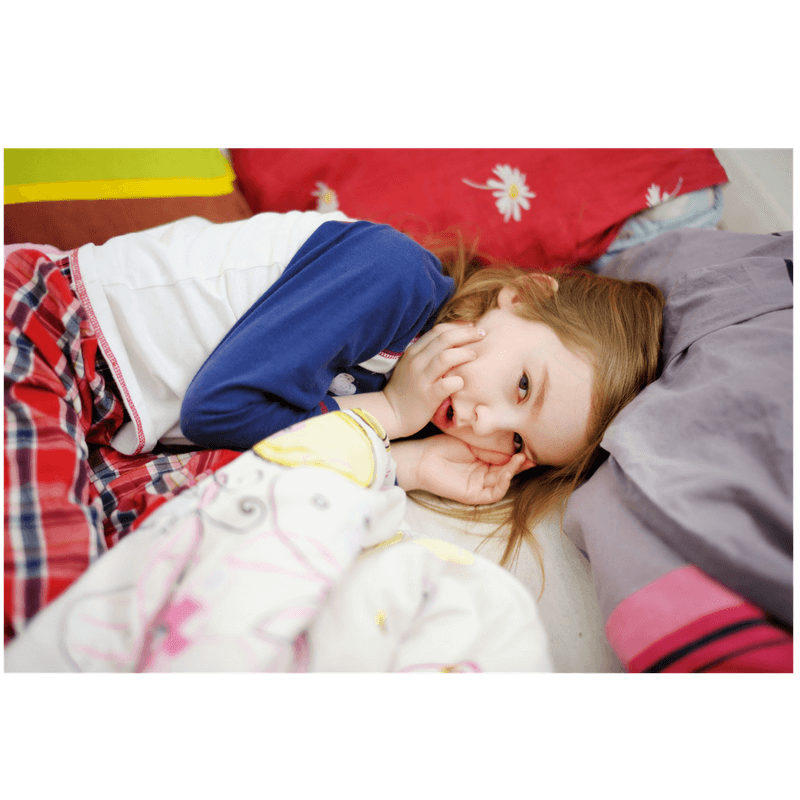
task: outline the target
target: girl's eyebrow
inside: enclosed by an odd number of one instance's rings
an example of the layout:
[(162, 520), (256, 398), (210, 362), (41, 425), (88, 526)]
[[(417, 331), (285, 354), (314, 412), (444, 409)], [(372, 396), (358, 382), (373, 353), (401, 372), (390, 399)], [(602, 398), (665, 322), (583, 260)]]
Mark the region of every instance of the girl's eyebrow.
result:
[(543, 371), (543, 376), (537, 396), (531, 407), (532, 412), (538, 414), (540, 413), (546, 397), (547, 390), (549, 386), (549, 373), (545, 364)]

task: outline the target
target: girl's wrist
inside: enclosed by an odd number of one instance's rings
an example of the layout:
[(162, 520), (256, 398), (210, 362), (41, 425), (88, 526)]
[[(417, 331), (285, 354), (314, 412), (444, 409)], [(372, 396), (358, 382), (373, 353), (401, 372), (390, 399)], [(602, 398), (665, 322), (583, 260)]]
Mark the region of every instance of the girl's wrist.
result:
[(421, 452), (421, 441), (409, 441), (391, 442), (391, 454), (396, 464), (396, 479), (399, 486), (406, 492), (424, 488), (419, 485), (418, 474), (418, 468)]
[(401, 430), (400, 421), (397, 417), (392, 406), (383, 391), (342, 396), (336, 398), (340, 409), (349, 409), (360, 408), (368, 412), (378, 420), (390, 440), (404, 436), (405, 432)]

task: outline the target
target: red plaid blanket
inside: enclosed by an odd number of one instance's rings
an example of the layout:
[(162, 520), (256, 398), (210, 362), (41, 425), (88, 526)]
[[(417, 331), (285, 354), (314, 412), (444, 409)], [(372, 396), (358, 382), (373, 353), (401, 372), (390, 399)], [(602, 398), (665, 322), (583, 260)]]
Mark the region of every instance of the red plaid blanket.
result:
[(54, 263), (43, 251), (23, 248), (10, 254), (5, 262), (4, 279), (5, 298), (4, 339), (5, 372), (4, 641), (8, 642), (36, 612), (64, 591), (92, 562), (131, 530), (143, 515), (239, 455), (227, 450), (123, 456), (109, 446), (110, 439), (127, 418), (123, 403), (98, 349), (97, 338), (77, 297), (71, 288), (67, 258)]

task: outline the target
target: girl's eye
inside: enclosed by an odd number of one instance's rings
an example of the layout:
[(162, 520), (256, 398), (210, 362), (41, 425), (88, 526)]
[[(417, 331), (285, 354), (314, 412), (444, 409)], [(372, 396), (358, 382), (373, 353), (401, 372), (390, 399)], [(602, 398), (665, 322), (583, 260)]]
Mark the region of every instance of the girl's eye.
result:
[[(530, 384), (528, 376), (524, 373), (523, 373), (518, 383), (518, 395), (520, 401), (524, 401), (528, 396), (530, 389)], [(513, 437), (513, 441), (515, 453), (519, 453), (523, 450), (524, 444), (522, 437), (518, 433), (514, 433)]]

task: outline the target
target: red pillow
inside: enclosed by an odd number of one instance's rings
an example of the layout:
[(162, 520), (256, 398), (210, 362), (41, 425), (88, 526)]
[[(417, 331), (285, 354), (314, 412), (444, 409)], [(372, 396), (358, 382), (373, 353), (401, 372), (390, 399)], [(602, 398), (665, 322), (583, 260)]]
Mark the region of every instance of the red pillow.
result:
[(388, 223), (421, 241), (426, 233), (438, 233), (457, 225), (467, 238), (479, 237), (479, 251), (524, 267), (548, 268), (591, 261), (604, 253), (626, 218), (670, 197), (725, 182), (727, 178), (712, 149), (651, 150), (574, 149), (517, 149), (495, 150), (467, 149), (230, 149), (231, 159), (243, 192), (253, 211), (330, 210), (337, 208), (352, 218)]

